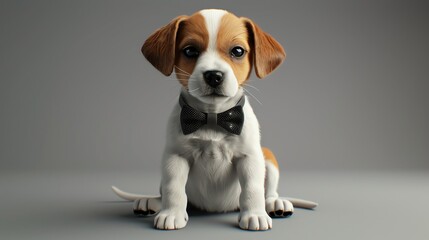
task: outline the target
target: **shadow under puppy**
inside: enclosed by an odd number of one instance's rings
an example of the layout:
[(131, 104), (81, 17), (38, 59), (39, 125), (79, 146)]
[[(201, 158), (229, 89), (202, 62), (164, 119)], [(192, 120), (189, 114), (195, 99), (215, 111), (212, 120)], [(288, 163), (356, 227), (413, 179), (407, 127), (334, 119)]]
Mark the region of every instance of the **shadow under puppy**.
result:
[(155, 215), (154, 226), (159, 229), (179, 229), (186, 226), (188, 219), (186, 210), (188, 202), (198, 208), (211, 212), (223, 212), (239, 210), (239, 225), (241, 229), (256, 230), (266, 230), (272, 228), (272, 217), (288, 217), (294, 212), (294, 207), (313, 208), (318, 204), (309, 201), (287, 198), (280, 198), (277, 192), (279, 176), (278, 164), (274, 155), (268, 148), (261, 147), (259, 123), (242, 89), (254, 66), (257, 77), (264, 78), (282, 63), (286, 55), (281, 45), (271, 36), (263, 31), (250, 19), (236, 16), (224, 10), (209, 9), (197, 12), (191, 16), (179, 16), (150, 36), (143, 45), (142, 51), (147, 60), (164, 75), (169, 76), (174, 71), (181, 86), (180, 98), (169, 117), (165, 149), (162, 160), (161, 196), (149, 196), (127, 193), (113, 187), (114, 191), (121, 197), (128, 200), (134, 200), (134, 209), (137, 214), (146, 215)]

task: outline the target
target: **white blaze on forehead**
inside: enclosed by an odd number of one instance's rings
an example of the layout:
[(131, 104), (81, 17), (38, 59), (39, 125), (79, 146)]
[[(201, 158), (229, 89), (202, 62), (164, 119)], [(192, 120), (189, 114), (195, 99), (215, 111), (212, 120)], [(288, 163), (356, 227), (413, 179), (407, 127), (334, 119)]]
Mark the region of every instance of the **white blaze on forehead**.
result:
[(200, 13), (205, 19), (206, 26), (209, 34), (209, 40), (208, 49), (213, 50), (217, 49), (216, 48), (216, 41), (218, 32), (222, 17), (228, 12), (224, 10), (214, 9), (206, 9), (208, 10), (204, 10), (200, 11)]
[(220, 55), (217, 48), (217, 41), (219, 29), (221, 28), (222, 19), (228, 12), (224, 10), (211, 9), (207, 10), (203, 10), (199, 12), (204, 18), (208, 34), (208, 47), (198, 58), (194, 71), (190, 78), (189, 84), (188, 85), (190, 89), (199, 89), (196, 91), (192, 91), (191, 94), (197, 97), (201, 97), (200, 100), (206, 103), (221, 102), (223, 100), (213, 100), (213, 98), (203, 98), (207, 95), (206, 91), (210, 88), (204, 80), (203, 73), (207, 71), (214, 70), (224, 73), (224, 80), (219, 89), (225, 96), (232, 97), (236, 95), (238, 91), (238, 84), (234, 73), (231, 67)]

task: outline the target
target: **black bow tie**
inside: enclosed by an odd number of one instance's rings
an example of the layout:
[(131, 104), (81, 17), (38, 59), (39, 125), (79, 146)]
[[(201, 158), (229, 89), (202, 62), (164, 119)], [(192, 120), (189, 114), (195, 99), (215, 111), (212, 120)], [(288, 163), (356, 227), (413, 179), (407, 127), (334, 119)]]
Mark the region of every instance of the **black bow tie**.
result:
[(244, 116), (242, 107), (244, 104), (244, 95), (240, 100), (235, 107), (221, 113), (209, 113), (201, 112), (191, 107), (187, 104), (182, 96), (180, 96), (179, 102), (182, 108), (180, 116), (181, 126), (183, 134), (186, 135), (190, 134), (196, 131), (200, 128), (205, 125), (215, 128), (219, 126), (231, 133), (236, 135), (240, 135), (243, 126), (244, 120)]

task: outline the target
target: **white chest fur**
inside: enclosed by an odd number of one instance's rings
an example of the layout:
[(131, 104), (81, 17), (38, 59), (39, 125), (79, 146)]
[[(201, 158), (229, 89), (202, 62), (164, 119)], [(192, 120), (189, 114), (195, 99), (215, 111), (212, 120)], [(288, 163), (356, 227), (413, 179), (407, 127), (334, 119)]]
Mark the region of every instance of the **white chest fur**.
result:
[(178, 153), (188, 161), (190, 166), (188, 178), (186, 185), (186, 192), (189, 202), (202, 209), (210, 211), (230, 211), (238, 209), (239, 205), (239, 198), (241, 190), (236, 167), (236, 161), (241, 158), (246, 157), (249, 148), (260, 148), (259, 137), (259, 125), (251, 107), (247, 101), (243, 108), (245, 119), (241, 135), (235, 135), (229, 134), (221, 130), (216, 131), (204, 127), (196, 132), (188, 135), (183, 136), (180, 125), (177, 120), (180, 114), (180, 106), (176, 107), (171, 117), (169, 128), (170, 129), (167, 144), (167, 152), (172, 151)]
[(234, 163), (234, 143), (227, 140), (206, 140), (194, 139), (190, 142), (194, 148), (192, 155), (191, 166), (186, 187), (186, 191), (188, 196), (188, 200), (194, 205), (200, 208), (210, 211), (229, 211), (237, 209), (239, 205), (240, 186), (238, 180)]

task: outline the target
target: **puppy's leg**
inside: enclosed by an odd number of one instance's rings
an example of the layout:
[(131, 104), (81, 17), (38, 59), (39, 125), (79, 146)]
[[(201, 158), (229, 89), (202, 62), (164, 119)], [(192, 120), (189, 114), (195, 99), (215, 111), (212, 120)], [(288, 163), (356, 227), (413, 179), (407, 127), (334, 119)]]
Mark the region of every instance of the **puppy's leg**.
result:
[(133, 210), (136, 215), (143, 216), (150, 216), (154, 215), (161, 210), (161, 196), (157, 195), (148, 195), (136, 194), (123, 191), (118, 188), (114, 186), (112, 186), (112, 190), (120, 197), (125, 200), (134, 201)]
[(156, 214), (157, 213), (161, 210), (161, 197), (154, 197), (152, 198), (141, 198), (134, 200), (133, 210), (135, 215), (142, 216), (151, 216)]
[(265, 160), (265, 170), (266, 168), (265, 177), (265, 204), (267, 213), (272, 217), (288, 217), (292, 215), (294, 210), (292, 203), (288, 200), (279, 198), (277, 191), (279, 178), (279, 174), (278, 163), (273, 153), (267, 148), (262, 148), (264, 154)]
[(187, 198), (185, 190), (185, 187), (189, 171), (189, 164), (187, 160), (180, 156), (175, 154), (173, 154), (164, 158), (161, 187), (162, 205), (161, 210), (155, 218), (154, 222), (154, 226), (159, 229), (169, 230), (182, 228), (186, 226), (188, 219), (188, 215), (186, 211), (187, 202)]
[(264, 208), (265, 204), (264, 197), (264, 161), (262, 151), (259, 150), (245, 156), (237, 161), (237, 171), (241, 188), (241, 192), (239, 202), (240, 206), (239, 223), (240, 228), (248, 230), (267, 230), (272, 228), (272, 219), (269, 217)]

